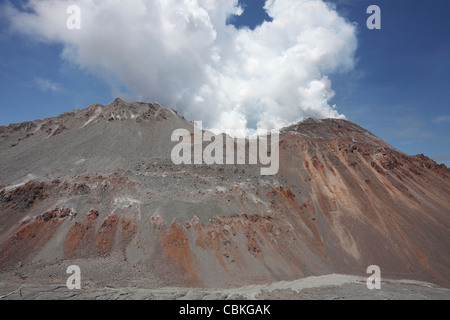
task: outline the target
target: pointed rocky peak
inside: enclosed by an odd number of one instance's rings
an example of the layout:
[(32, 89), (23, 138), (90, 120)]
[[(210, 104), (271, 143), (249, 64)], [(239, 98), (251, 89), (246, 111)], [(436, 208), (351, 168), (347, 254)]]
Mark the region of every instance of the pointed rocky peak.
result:
[(130, 104), (120, 98), (116, 98), (112, 103), (105, 107), (110, 108), (112, 108), (117, 110), (118, 109), (125, 109), (129, 108)]
[(114, 100), (113, 104), (126, 104), (126, 102), (119, 97), (118, 97)]
[(148, 121), (152, 120), (161, 121), (166, 120), (172, 117), (180, 118), (177, 113), (170, 109), (166, 109), (158, 104), (139, 102), (127, 102), (120, 98), (116, 98), (112, 103), (106, 106), (95, 104), (82, 111), (83, 116), (87, 121), (97, 119), (105, 119), (109, 122), (129, 120), (133, 120), (137, 122)]

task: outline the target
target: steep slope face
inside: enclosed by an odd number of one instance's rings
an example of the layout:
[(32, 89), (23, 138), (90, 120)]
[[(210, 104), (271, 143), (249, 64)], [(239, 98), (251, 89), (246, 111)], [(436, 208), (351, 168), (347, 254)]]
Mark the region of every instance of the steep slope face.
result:
[[(414, 277), (427, 279), (449, 286), (449, 257), (447, 253), (450, 246), (448, 235), (449, 227), (449, 178), (446, 167), (435, 163), (423, 155), (411, 157), (395, 150), (366, 131), (358, 132), (353, 129), (356, 125), (342, 120), (326, 120), (326, 125), (318, 124), (314, 132), (323, 132), (324, 127), (328, 127), (329, 137), (304, 139), (303, 123), (298, 126), (298, 133), (285, 134), (282, 144), (282, 161), (280, 173), (286, 176), (288, 185), (294, 189), (302, 188), (302, 181), (311, 180), (305, 184), (310, 188), (308, 195), (299, 202), (310, 198), (317, 216), (315, 220), (321, 238), (339, 271), (346, 272), (373, 264), (379, 265), (386, 275), (393, 277)], [(341, 137), (340, 132), (349, 132)], [(332, 134), (336, 129), (340, 134)], [(306, 129), (311, 132), (309, 123)], [(303, 175), (298, 172), (306, 173), (305, 180)]]
[(218, 286), (295, 279), (311, 275), (346, 273), (365, 275), (368, 265), (379, 265), (385, 277), (425, 280), (449, 287), (450, 176), (446, 168), (423, 156), (410, 157), (401, 153), (359, 126), (344, 120), (307, 120), (283, 130), (280, 139), (280, 172), (274, 176), (260, 176), (260, 167), (249, 165), (173, 165), (170, 152), (176, 143), (170, 141), (174, 129), (184, 128), (193, 133), (193, 126), (174, 112), (156, 105), (134, 103), (130, 105), (118, 99), (108, 106), (97, 105), (54, 118), (0, 128), (0, 272), (9, 276), (60, 282), (65, 278), (65, 265), (76, 264), (81, 267), (84, 278), (108, 284)]

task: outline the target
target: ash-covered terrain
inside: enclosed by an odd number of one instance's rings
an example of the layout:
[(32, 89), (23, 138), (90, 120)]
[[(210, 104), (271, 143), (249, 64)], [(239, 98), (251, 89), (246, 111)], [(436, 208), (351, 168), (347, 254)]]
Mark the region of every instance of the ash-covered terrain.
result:
[[(432, 283), (439, 297), (449, 298), (448, 291), (437, 287), (450, 288), (450, 175), (447, 168), (422, 155), (412, 156), (404, 154), (359, 126), (346, 120), (322, 120), (308, 119), (282, 130), (280, 137), (280, 170), (275, 176), (261, 176), (259, 165), (174, 165), (171, 159), (172, 148), (178, 143), (170, 141), (173, 131), (182, 128), (194, 132), (194, 125), (173, 111), (155, 104), (129, 103), (117, 99), (108, 106), (97, 105), (63, 114), (59, 117), (0, 127), (0, 288), (0, 294), (23, 284), (36, 289), (33, 297), (42, 298), (38, 293), (65, 286), (67, 265), (80, 265), (83, 283), (96, 293), (109, 288), (128, 288), (132, 291), (172, 288), (199, 288), (203, 290), (223, 290), (245, 285), (265, 285), (281, 281), (294, 281), (312, 276), (343, 274), (367, 277), (366, 268), (378, 264), (385, 279), (407, 279)], [(56, 290), (52, 298), (68, 298)], [(256, 298), (274, 298), (261, 292)], [(355, 289), (354, 298), (362, 295)], [(138, 294), (130, 297), (144, 298)]]

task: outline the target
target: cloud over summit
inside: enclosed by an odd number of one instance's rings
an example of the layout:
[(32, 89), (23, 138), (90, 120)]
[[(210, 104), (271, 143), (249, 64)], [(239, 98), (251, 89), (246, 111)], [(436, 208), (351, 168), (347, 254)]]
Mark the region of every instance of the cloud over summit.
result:
[[(126, 99), (154, 102), (176, 109), (191, 120), (203, 120), (205, 126), (219, 130), (238, 129), (249, 134), (248, 129), (279, 128), (307, 117), (341, 117), (335, 107), (328, 104), (334, 94), (327, 74), (353, 69), (354, 55), (357, 45), (355, 26), (341, 18), (334, 9), (321, 0), (266, 0), (265, 9), (273, 21), (265, 22), (254, 30), (226, 25), (228, 15), (241, 13), (237, 0), (135, 0), (130, 1), (58, 0), (29, 0), (25, 11), (17, 10), (11, 5), (2, 8), (9, 17), (12, 29), (44, 42), (64, 44), (62, 57), (88, 71), (99, 75), (109, 82), (115, 95), (123, 95)], [(67, 6), (77, 4), (81, 9), (81, 30), (68, 30), (66, 26)], [(126, 94), (119, 91), (122, 86), (130, 91)]]

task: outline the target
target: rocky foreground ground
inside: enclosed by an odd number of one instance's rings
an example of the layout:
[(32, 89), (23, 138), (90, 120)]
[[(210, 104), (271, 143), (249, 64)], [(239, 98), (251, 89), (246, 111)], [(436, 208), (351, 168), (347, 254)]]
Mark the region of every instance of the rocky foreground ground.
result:
[(92, 282), (84, 283), (80, 290), (70, 290), (63, 284), (24, 284), (0, 282), (0, 300), (133, 300), (278, 300), (450, 300), (450, 290), (438, 287), (432, 284), (424, 282), (404, 280), (383, 280), (380, 290), (369, 290), (366, 285), (366, 279), (362, 277), (336, 274), (307, 278), (294, 281), (284, 281), (266, 285), (254, 285), (234, 288), (220, 289), (202, 289), (169, 287), (157, 289), (152, 289), (125, 287), (101, 287)]

